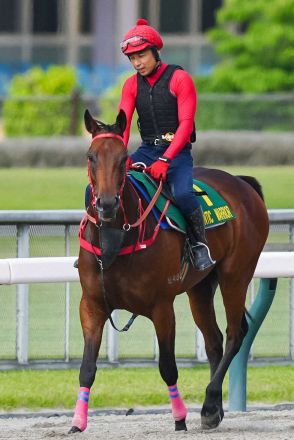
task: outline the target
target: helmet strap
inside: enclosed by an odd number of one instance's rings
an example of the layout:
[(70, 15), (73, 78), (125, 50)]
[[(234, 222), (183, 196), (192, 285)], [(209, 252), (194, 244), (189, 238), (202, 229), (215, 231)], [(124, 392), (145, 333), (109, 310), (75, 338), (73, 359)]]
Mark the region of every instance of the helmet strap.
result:
[(154, 75), (157, 71), (161, 65), (162, 63), (160, 59), (159, 61), (157, 61), (155, 68), (147, 75), (145, 76), (149, 76), (147, 77)]
[(157, 69), (158, 70), (162, 63), (160, 57), (158, 50), (156, 46), (153, 46), (149, 48), (151, 49), (151, 50), (156, 62), (156, 65), (154, 69), (146, 76), (151, 76), (156, 73)]
[(161, 61), (160, 56), (158, 50), (156, 46), (152, 46), (151, 49), (152, 52), (156, 61), (159, 62), (157, 61)]

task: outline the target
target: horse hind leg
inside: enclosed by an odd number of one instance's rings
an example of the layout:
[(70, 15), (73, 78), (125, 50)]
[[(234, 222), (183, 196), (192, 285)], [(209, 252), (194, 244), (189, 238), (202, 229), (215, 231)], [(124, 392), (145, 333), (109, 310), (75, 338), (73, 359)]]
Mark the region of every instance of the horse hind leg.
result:
[(245, 302), (246, 294), (250, 278), (241, 280), (228, 275), (224, 278), (220, 278), (220, 286), (226, 313), (227, 323), (227, 332), (226, 344), (224, 354), (206, 389), (206, 397), (201, 412), (201, 425), (203, 429), (212, 429), (218, 426), (223, 417), (222, 398), (222, 386), (225, 375), (232, 360), (239, 350), (243, 340), (248, 330), (248, 326), (245, 314)]
[[(202, 333), (204, 338), (206, 353), (209, 361), (211, 381), (214, 376), (218, 368), (223, 356), (223, 336), (217, 324), (214, 306), (214, 297), (218, 282), (216, 270), (208, 274), (210, 275), (198, 284), (187, 291), (189, 298), (190, 306), (195, 323)], [(220, 423), (224, 415), (221, 394), (215, 397), (213, 410), (211, 407), (211, 425), (216, 426)]]
[(94, 382), (97, 368), (96, 363), (100, 347), (104, 325), (107, 318), (104, 312), (100, 310), (96, 302), (92, 300), (88, 300), (83, 297), (80, 306), (80, 315), (84, 338), (84, 352), (79, 376), (80, 386), (74, 414), (72, 421), (72, 426), (68, 433), (71, 434), (84, 431), (87, 427), (88, 411), (88, 405), (90, 394), (90, 389)]
[(187, 431), (186, 420), (187, 410), (180, 396), (177, 384), (178, 374), (175, 357), (175, 317), (172, 303), (167, 304), (162, 304), (154, 309), (152, 316), (152, 320), (154, 324), (159, 346), (159, 369), (161, 376), (168, 388), (169, 395), (171, 402), (172, 412), (175, 422), (175, 431)]

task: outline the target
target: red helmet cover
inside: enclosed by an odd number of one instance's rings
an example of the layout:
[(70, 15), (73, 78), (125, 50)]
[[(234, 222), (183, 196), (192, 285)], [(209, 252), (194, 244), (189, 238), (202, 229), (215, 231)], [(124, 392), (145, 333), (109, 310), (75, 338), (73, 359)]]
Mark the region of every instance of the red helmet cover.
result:
[[(159, 51), (163, 46), (163, 42), (161, 37), (157, 31), (153, 27), (149, 26), (148, 20), (143, 19), (138, 19), (135, 26), (126, 33), (121, 44), (122, 51), (126, 56), (132, 53), (141, 51), (149, 47), (155, 46)], [(132, 37), (135, 41), (137, 43), (132, 45), (132, 41), (128, 45), (127, 41), (132, 39)], [(142, 37), (142, 42), (139, 42), (140, 38), (134, 38), (137, 37)]]

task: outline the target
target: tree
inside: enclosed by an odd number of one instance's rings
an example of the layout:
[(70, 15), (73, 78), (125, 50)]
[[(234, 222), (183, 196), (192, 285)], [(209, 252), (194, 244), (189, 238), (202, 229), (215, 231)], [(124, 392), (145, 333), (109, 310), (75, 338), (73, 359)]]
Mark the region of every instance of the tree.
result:
[(199, 91), (226, 92), (235, 92), (239, 93), (246, 92), (261, 93), (292, 90), (294, 86), (294, 0), (241, 0), (224, 0), (224, 5), (217, 13), (217, 27), (208, 33), (210, 39), (215, 44), (216, 50), (223, 58), (214, 70), (211, 76), (204, 78), (196, 78)]

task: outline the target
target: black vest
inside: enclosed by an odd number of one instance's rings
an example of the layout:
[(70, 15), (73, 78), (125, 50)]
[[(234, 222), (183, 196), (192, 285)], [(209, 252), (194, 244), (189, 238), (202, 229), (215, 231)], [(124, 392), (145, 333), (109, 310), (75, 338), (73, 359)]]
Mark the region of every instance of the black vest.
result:
[(143, 142), (150, 143), (154, 143), (155, 139), (158, 139), (157, 145), (169, 145), (169, 142), (161, 138), (167, 133), (175, 133), (179, 125), (178, 118), (178, 109), (177, 98), (170, 93), (169, 86), (170, 80), (176, 69), (183, 69), (179, 66), (173, 65), (168, 65), (163, 73), (152, 88), (146, 79), (138, 73), (137, 76), (137, 84), (136, 109), (139, 117), (138, 121), (138, 125)]

